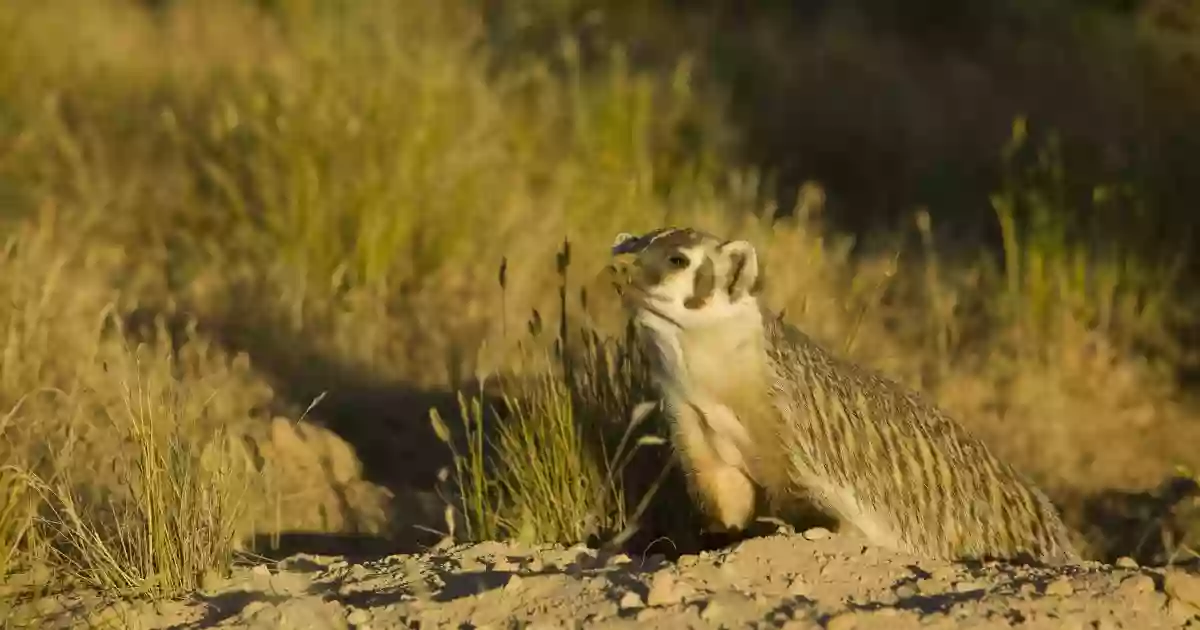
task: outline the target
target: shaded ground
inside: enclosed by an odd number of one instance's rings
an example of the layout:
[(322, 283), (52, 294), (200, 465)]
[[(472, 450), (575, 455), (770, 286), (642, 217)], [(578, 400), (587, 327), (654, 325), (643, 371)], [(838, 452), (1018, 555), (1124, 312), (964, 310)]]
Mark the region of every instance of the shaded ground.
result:
[(804, 628), (1146, 628), (1193, 627), (1200, 622), (1200, 578), (1194, 567), (1140, 568), (1128, 560), (1116, 566), (1097, 563), (1059, 569), (990, 564), (959, 564), (919, 560), (867, 546), (860, 538), (814, 529), (802, 535), (780, 534), (748, 540), (726, 549), (681, 557), (675, 563), (658, 556), (607, 555), (584, 547), (528, 547), (499, 543), (458, 546), (414, 555), (395, 555), (354, 563), (344, 558), (298, 555), (274, 564), (242, 568), (230, 580), (211, 580), (208, 588), (185, 601), (157, 605), (127, 604), (105, 608), (85, 596), (74, 595), (29, 605), (44, 611), (59, 609), (42, 627), (77, 627), (106, 620), (128, 628), (527, 628), (634, 628), (646, 625), (676, 628), (765, 627)]

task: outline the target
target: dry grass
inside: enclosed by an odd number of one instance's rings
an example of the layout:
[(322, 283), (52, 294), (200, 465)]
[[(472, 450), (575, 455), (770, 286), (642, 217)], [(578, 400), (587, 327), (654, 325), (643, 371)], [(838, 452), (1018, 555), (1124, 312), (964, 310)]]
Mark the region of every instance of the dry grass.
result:
[(139, 360), (119, 371), (136, 375), (138, 382), (124, 384), (122, 415), (109, 428), (133, 448), (116, 462), (116, 491), (97, 496), (96, 488), (68, 471), (56, 479), (43, 479), (32, 473), (25, 481), (38, 494), (46, 508), (35, 524), (52, 542), (50, 564), (65, 568), (80, 584), (123, 596), (173, 597), (197, 589), (207, 574), (225, 575), (231, 568), (240, 528), (245, 518), (250, 468), (245, 448), (219, 427), (209, 433), (198, 422), (208, 400), (195, 400), (201, 393), (186, 389), (180, 382), (157, 383), (164, 370), (152, 370), (145, 377)]
[[(1128, 253), (1097, 248), (1084, 229), (1052, 223), (1065, 213), (1048, 177), (1017, 170), (994, 204), (1006, 237), (1004, 263), (939, 242), (927, 216), (894, 242), (865, 248), (822, 228), (824, 208), (815, 184), (790, 218), (776, 217), (756, 176), (720, 162), (721, 111), (693, 94), (687, 62), (663, 72), (634, 69), (620, 51), (586, 63), (568, 40), (552, 55), (502, 60), (475, 11), (464, 4), (282, 0), (263, 10), (232, 0), (177, 0), (152, 11), (122, 0), (0, 4), (0, 61), (21, 68), (22, 81), (0, 68), (0, 213), (6, 229), (0, 280), (0, 438), (0, 570), (19, 573), (42, 562), (113, 594), (175, 595), (228, 566), (237, 547), (259, 532), (376, 533), (411, 516), (379, 508), (379, 484), (400, 495), (426, 489), (388, 456), (388, 471), (367, 460), (372, 448), (441, 449), (392, 437), (430, 426), (427, 404), (394, 409), (380, 391), (464, 391), (460, 407), (433, 416), (436, 432), (457, 449), (448, 496), (459, 511), (458, 537), (572, 541), (629, 536), (630, 527), (672, 516), (650, 516), (667, 454), (651, 423), (630, 429), (629, 417), (646, 397), (639, 365), (602, 272), (613, 234), (681, 222), (755, 241), (766, 259), (769, 305), (829, 345), (937, 396), (1001, 451), (1062, 497), (1152, 488), (1179, 464), (1200, 465), (1187, 441), (1198, 437), (1161, 358), (1179, 301), (1174, 267), (1139, 267)], [(493, 414), (491, 395), (475, 395), (480, 381), (496, 384), (502, 395)]]

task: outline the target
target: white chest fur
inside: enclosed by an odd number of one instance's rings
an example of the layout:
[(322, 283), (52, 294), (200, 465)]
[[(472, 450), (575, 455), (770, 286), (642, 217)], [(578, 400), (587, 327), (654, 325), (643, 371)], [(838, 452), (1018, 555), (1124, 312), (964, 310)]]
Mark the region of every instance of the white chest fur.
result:
[[(651, 348), (656, 353), (654, 376), (666, 409), (677, 421), (676, 432), (698, 433), (723, 462), (744, 470), (747, 452), (753, 448), (749, 431), (736, 410), (744, 406), (744, 397), (763, 390), (762, 381), (765, 365), (762, 348), (761, 321), (734, 321), (682, 330), (672, 323), (646, 312), (639, 320)], [(680, 413), (688, 407), (695, 413)]]

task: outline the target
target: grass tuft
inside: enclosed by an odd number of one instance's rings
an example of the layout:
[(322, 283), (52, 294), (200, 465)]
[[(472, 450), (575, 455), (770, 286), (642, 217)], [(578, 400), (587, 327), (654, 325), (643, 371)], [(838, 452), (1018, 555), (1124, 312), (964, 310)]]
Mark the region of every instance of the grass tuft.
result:
[(125, 387), (122, 414), (113, 420), (112, 429), (133, 448), (115, 463), (120, 493), (101, 497), (69, 471), (49, 480), (33, 473), (20, 475), (21, 481), (41, 497), (43, 514), (36, 519), (39, 530), (51, 542), (51, 562), (67, 569), (79, 583), (119, 597), (171, 598), (196, 589), (207, 575), (228, 576), (243, 527), (249, 479), (248, 459), (241, 445), (220, 429), (210, 434), (198, 430), (196, 401), (183, 401), (190, 393), (178, 382), (158, 383), (153, 375), (141, 381), (142, 366), (135, 361), (133, 368), (140, 378)]

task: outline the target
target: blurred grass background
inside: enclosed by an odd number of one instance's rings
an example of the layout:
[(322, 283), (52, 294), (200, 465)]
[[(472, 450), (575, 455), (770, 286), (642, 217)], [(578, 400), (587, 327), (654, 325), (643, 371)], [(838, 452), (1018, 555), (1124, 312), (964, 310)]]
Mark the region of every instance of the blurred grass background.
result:
[(830, 346), (932, 395), (1052, 493), (1099, 557), (1164, 562), (1188, 553), (1200, 527), (1186, 471), (1200, 466), (1195, 415), (1195, 156), (1200, 151), (1199, 8), (1186, 2), (917, 2), (763, 3), (585, 0), (395, 2), (380, 0), (14, 0), (0, 4), (0, 437), (0, 573), (22, 589), (54, 576), (116, 594), (176, 595), (227, 569), (240, 550), (316, 549), (334, 543), (402, 549), (431, 527), (459, 538), (509, 537), (570, 542), (625, 536), (634, 528), (681, 537), (692, 531), (687, 513), (654, 502), (652, 492), (677, 492), (652, 423), (626, 431), (645, 384), (602, 270), (614, 234), (682, 223), (755, 240), (766, 260), (769, 305)]

